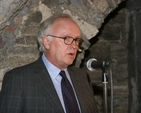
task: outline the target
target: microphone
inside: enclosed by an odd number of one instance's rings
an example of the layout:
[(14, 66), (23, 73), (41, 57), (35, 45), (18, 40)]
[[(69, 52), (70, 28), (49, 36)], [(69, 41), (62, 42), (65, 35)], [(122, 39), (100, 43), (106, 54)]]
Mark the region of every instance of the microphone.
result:
[(82, 49), (78, 48), (78, 52), (82, 52)]
[(111, 64), (109, 62), (105, 61), (98, 61), (94, 58), (92, 58), (88, 60), (87, 63), (87, 67), (90, 71), (94, 71), (98, 68), (103, 69), (105, 67), (107, 67)]

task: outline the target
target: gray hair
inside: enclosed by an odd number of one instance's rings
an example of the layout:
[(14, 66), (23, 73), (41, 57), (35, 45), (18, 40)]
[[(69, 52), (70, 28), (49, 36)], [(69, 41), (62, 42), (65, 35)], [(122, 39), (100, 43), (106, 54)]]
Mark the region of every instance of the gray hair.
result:
[[(66, 14), (56, 14), (58, 15), (54, 15), (45, 20), (41, 25), (39, 29), (38, 35), (37, 40), (38, 38), (39, 48), (40, 52), (44, 52), (45, 50), (44, 46), (42, 42), (42, 37), (46, 35), (47, 34), (49, 29), (51, 26), (52, 24), (53, 26), (53, 23), (57, 20), (63, 18), (61, 19), (66, 18), (73, 20), (70, 15)], [(52, 39), (52, 37), (46, 37), (51, 41)]]

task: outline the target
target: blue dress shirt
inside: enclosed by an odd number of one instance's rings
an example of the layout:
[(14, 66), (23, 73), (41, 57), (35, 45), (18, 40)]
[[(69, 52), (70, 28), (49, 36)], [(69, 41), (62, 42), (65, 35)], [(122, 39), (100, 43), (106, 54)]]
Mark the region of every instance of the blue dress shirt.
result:
[[(55, 66), (50, 62), (48, 61), (44, 54), (42, 55), (42, 59), (48, 71), (50, 76), (55, 88), (61, 103), (65, 112), (66, 113), (65, 107), (62, 94), (61, 87), (61, 80), (62, 78), (59, 74), (61, 70)], [(66, 76), (70, 82), (73, 88), (74, 91), (74, 89), (73, 84), (72, 84), (70, 76), (67, 70), (67, 68), (64, 69), (64, 70), (66, 74)], [(77, 97), (76, 98), (79, 106), (79, 110), (80, 108), (80, 107)], [(76, 97), (76, 92), (75, 95)]]

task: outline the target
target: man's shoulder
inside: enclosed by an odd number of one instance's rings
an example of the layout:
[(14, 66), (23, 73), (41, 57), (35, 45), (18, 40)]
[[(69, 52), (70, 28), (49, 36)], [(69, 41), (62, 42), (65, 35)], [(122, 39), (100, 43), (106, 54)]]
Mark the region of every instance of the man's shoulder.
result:
[(69, 66), (68, 69), (69, 70), (73, 72), (78, 73), (86, 74), (87, 73), (85, 69), (82, 69), (78, 67), (73, 66)]
[(37, 60), (28, 64), (22, 65), (24, 66), (16, 67), (7, 72), (6, 74), (10, 74), (15, 73), (13, 74), (27, 73), (31, 72), (36, 68), (38, 64), (41, 65), (41, 63), (42, 63), (40, 58), (37, 59)]

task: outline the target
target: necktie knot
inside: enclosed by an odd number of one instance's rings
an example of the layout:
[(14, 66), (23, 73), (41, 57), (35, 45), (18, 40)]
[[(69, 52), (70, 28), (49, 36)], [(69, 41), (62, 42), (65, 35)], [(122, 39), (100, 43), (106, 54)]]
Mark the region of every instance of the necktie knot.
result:
[(65, 71), (61, 70), (63, 71), (60, 71), (60, 75), (64, 78), (66, 78), (66, 76)]

